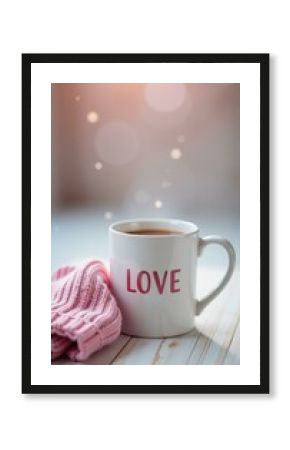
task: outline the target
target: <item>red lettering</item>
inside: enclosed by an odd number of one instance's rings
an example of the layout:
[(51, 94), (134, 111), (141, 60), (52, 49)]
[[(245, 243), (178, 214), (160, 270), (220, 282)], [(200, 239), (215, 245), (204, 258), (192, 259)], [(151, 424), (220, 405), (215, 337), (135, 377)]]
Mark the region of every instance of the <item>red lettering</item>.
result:
[[(144, 294), (149, 292), (151, 284), (150, 276), (148, 272), (146, 271), (140, 271), (137, 277), (137, 288), (140, 292)], [(145, 275), (145, 287), (143, 280)], [(146, 280), (147, 278), (147, 282)]]
[(170, 292), (174, 293), (175, 292), (180, 292), (180, 289), (175, 287), (175, 284), (180, 282), (180, 279), (176, 278), (176, 274), (181, 271), (179, 270), (181, 269), (175, 269), (170, 272)]
[(156, 285), (157, 289), (160, 295), (161, 294), (162, 294), (164, 290), (165, 285), (167, 277), (168, 271), (166, 270), (163, 274), (162, 280), (161, 282), (160, 277), (157, 271), (153, 271), (153, 275)]
[(131, 284), (131, 276), (130, 269), (127, 269), (127, 291), (130, 292), (137, 292), (137, 290), (136, 289), (132, 289)]
[[(178, 269), (170, 270), (170, 275), (168, 275), (168, 270), (165, 270), (162, 275), (157, 272), (159, 271), (153, 271), (152, 274), (147, 271), (140, 271), (137, 275), (137, 279), (135, 282), (133, 279), (133, 284), (132, 286), (131, 274), (131, 270), (127, 268), (127, 291), (133, 293), (139, 292), (143, 294), (147, 294), (151, 288), (151, 276), (153, 281), (156, 286), (157, 292), (161, 295), (163, 294), (166, 286), (169, 282), (170, 293), (175, 293), (180, 292), (180, 288), (176, 285), (180, 282), (180, 280), (177, 275), (182, 270)], [(133, 287), (135, 283), (136, 283), (136, 287)]]

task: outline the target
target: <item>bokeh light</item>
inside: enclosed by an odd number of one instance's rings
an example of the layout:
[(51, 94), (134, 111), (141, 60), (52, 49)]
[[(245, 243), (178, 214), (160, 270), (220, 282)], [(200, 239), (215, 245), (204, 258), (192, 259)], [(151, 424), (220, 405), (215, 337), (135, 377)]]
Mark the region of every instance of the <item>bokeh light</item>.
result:
[(103, 164), (99, 161), (95, 163), (95, 169), (99, 171), (100, 170), (103, 168)]
[(154, 203), (155, 208), (159, 209), (162, 208), (163, 204), (161, 200), (156, 200)]
[(139, 141), (134, 129), (125, 122), (119, 121), (113, 121), (105, 124), (97, 130), (96, 143), (97, 151), (102, 160), (113, 165), (119, 165), (126, 164), (135, 159), (139, 149)]
[(87, 121), (90, 123), (95, 123), (99, 121), (99, 114), (95, 111), (91, 111), (87, 113)]
[(75, 97), (75, 101), (79, 102), (81, 98), (81, 96), (80, 95), (76, 95)]
[(175, 160), (179, 160), (182, 156), (182, 153), (180, 149), (179, 148), (175, 148), (171, 150), (170, 153), (171, 158)]
[(109, 211), (105, 212), (104, 216), (106, 220), (109, 220), (113, 218), (113, 213)]
[(147, 84), (145, 90), (145, 99), (149, 106), (155, 110), (162, 112), (172, 112), (180, 108), (184, 102), (186, 95), (186, 88), (184, 84), (170, 84), (165, 83), (163, 84)]

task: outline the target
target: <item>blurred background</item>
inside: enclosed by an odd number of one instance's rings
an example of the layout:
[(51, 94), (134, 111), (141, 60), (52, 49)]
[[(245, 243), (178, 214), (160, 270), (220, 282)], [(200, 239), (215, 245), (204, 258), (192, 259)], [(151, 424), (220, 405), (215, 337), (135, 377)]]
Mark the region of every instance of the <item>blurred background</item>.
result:
[[(51, 84), (52, 188), (52, 267), (56, 268), (60, 264), (90, 256), (96, 256), (107, 259), (107, 230), (110, 223), (119, 220), (142, 217), (164, 217), (177, 218), (194, 221), (201, 229), (202, 234), (221, 234), (232, 240), (239, 255), (239, 191), (240, 107), (240, 84)], [(213, 250), (209, 254), (207, 263), (216, 265), (224, 261), (222, 251)]]

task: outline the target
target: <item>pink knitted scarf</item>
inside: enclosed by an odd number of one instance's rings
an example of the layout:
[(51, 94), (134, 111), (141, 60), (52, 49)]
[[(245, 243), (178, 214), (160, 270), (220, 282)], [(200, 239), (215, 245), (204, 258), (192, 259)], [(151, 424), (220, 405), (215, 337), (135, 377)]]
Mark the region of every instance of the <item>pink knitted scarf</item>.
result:
[(58, 269), (52, 276), (51, 334), (51, 359), (55, 359), (65, 354), (71, 359), (77, 361), (82, 361), (86, 359), (93, 353), (116, 340), (121, 331), (121, 314), (114, 298), (109, 289), (109, 278), (105, 267), (101, 261), (91, 260), (83, 263), (78, 266), (65, 266)]

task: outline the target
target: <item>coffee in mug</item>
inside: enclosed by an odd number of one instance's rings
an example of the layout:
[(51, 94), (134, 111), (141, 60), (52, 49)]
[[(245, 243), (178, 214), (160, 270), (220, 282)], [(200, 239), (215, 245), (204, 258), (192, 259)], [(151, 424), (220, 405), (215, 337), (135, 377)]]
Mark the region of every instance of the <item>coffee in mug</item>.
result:
[(130, 231), (126, 232), (129, 234), (138, 235), (172, 235), (181, 234), (181, 232), (176, 230), (160, 228), (158, 229), (152, 229), (148, 228), (150, 229), (138, 229), (134, 231)]

